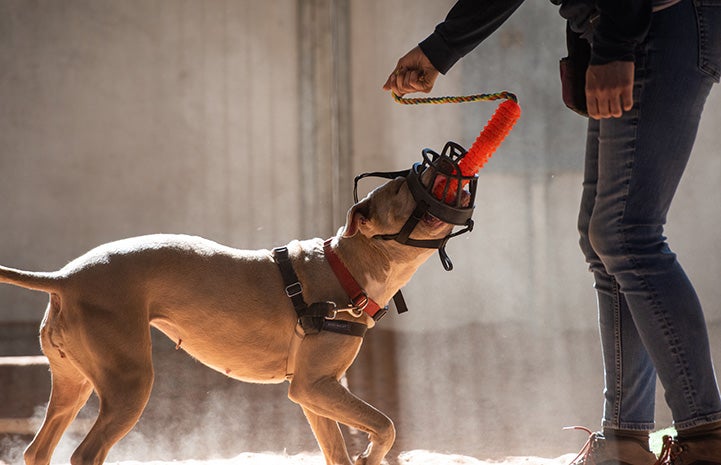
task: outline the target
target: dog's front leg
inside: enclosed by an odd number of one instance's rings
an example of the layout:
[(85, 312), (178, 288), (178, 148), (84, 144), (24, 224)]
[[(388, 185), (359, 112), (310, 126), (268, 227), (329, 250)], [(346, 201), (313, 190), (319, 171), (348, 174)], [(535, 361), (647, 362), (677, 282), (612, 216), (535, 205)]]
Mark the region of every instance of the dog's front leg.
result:
[(336, 421), (317, 415), (305, 407), (301, 406), (304, 413), (313, 431), (319, 445), (324, 455), (327, 465), (351, 465), (351, 460), (349, 455), (339, 426)]
[[(360, 338), (326, 332), (305, 337), (299, 349), (294, 374), (289, 390), (289, 398), (313, 414), (351, 427), (368, 433), (370, 441), (368, 448), (356, 461), (356, 465), (379, 465), (392, 446), (395, 439), (395, 427), (388, 417), (353, 394), (341, 384), (338, 380), (354, 360), (361, 343)], [(339, 462), (328, 462), (333, 465)]]
[[(391, 447), (395, 439), (395, 429), (392, 422), (387, 416), (357, 397), (340, 384), (336, 379), (331, 378), (317, 379), (313, 382), (307, 383), (302, 379), (299, 383), (297, 371), (291, 384), (290, 393), (291, 399), (300, 404), (315, 414), (365, 432), (369, 434), (369, 444), (367, 450), (355, 461), (356, 465), (379, 465)], [(334, 465), (339, 462), (329, 462)]]

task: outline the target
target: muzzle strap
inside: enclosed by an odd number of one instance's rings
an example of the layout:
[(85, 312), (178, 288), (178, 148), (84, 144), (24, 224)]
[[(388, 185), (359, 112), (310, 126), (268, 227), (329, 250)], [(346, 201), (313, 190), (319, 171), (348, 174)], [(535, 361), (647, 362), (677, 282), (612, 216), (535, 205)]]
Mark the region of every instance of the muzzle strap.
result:
[[(422, 201), (418, 201), (416, 207), (413, 212), (397, 235), (393, 238), (400, 243), (409, 243), (410, 239), (410, 235), (416, 226), (426, 213), (429, 205)], [(429, 248), (435, 248), (434, 246)]]
[(409, 174), (409, 170), (399, 170), (401, 171), (383, 172), (372, 172), (364, 173), (357, 175), (354, 179), (354, 189), (353, 193), (354, 197), (354, 201), (356, 204), (359, 200), (358, 195), (358, 182), (362, 179), (369, 177), (378, 177), (386, 179), (392, 180), (398, 177), (405, 177)]

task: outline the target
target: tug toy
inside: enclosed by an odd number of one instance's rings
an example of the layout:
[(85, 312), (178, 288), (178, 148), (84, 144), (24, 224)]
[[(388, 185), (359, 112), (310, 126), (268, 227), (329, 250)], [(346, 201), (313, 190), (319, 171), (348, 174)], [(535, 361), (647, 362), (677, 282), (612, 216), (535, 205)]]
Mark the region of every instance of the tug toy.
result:
[[(467, 96), (444, 97), (406, 98), (393, 94), (395, 101), (402, 104), (428, 104), (458, 103), (504, 99), (477, 138), (468, 152), (461, 156), (458, 165), (460, 173), (463, 177), (474, 176), (483, 167), (510, 132), (521, 115), (521, 109), (517, 102), (517, 98), (514, 94), (505, 91), (492, 94), (478, 94)], [(458, 198), (457, 188), (458, 184), (456, 179), (450, 178), (450, 183), (443, 179), (438, 179), (434, 185), (433, 192), (436, 198), (443, 200), (448, 204)], [(460, 183), (463, 188), (468, 184), (468, 180)]]
[[(416, 208), (398, 233), (376, 236), (384, 240), (394, 240), (402, 244), (417, 247), (438, 249), (441, 261), (445, 269), (450, 271), (453, 267), (452, 263), (445, 250), (446, 243), (451, 238), (472, 230), (473, 224), (471, 217), (473, 212), (479, 171), (498, 148), (520, 117), (521, 109), (514, 94), (506, 91), (492, 94), (480, 94), (457, 97), (436, 97), (404, 98), (393, 94), (395, 101), (405, 105), (458, 103), (505, 99), (499, 106), (468, 151), (456, 143), (449, 141), (440, 154), (428, 148), (422, 150), (423, 161), (414, 164), (410, 170), (406, 171), (364, 173), (355, 177), (354, 198), (358, 202), (357, 189), (359, 180), (369, 176), (373, 176), (392, 179), (398, 176), (405, 176), (410, 191), (416, 203)], [(427, 215), (431, 215), (449, 224), (466, 226), (459, 231), (449, 233), (446, 237), (435, 240), (418, 240), (410, 237), (415, 227)]]

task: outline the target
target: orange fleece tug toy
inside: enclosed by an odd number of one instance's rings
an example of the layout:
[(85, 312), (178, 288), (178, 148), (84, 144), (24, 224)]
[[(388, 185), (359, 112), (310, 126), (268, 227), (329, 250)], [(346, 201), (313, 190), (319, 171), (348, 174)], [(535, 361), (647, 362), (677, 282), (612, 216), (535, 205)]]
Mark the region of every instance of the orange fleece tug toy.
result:
[[(491, 157), (512, 129), (516, 122), (520, 118), (521, 110), (517, 102), (513, 100), (507, 100), (500, 105), (471, 147), (458, 164), (462, 176), (472, 176), (478, 172)], [(445, 179), (439, 179), (437, 184), (434, 188), (434, 196), (449, 203), (455, 199), (456, 181), (450, 178), (450, 185), (446, 186)]]
[[(393, 94), (394, 99), (400, 104), (417, 104), (430, 103), (435, 104), (472, 102), (486, 100), (506, 99), (499, 106), (472, 146), (462, 158), (458, 164), (462, 176), (473, 176), (481, 169), (511, 131), (521, 114), (521, 109), (514, 94), (505, 92), (455, 97), (438, 97), (404, 98)], [(444, 177), (437, 181), (433, 191), (436, 198), (441, 199), (448, 203), (454, 201), (457, 181), (451, 178), (448, 186)]]

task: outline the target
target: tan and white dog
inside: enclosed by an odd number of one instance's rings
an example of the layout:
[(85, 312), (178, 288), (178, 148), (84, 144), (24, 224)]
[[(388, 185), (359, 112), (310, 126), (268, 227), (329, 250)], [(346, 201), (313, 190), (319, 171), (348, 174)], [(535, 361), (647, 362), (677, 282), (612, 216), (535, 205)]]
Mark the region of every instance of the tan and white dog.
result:
[[(389, 418), (353, 394), (339, 382), (358, 354), (363, 338), (326, 331), (304, 336), (279, 271), (270, 250), (238, 250), (202, 238), (179, 235), (152, 235), (111, 242), (93, 249), (56, 272), (28, 272), (0, 267), (0, 282), (49, 293), (50, 299), (40, 331), (41, 348), (49, 360), (52, 378), (52, 390), (44, 422), (23, 456), (28, 465), (49, 465), (54, 448), (94, 389), (100, 401), (98, 419), (71, 457), (72, 465), (101, 464), (114, 444), (133, 428), (148, 401), (154, 377), (151, 355), (150, 326), (156, 327), (202, 363), (233, 378), (254, 383), (289, 383), (288, 397), (302, 407), (328, 464), (351, 464), (351, 460), (339, 428), (340, 423), (369, 433), (369, 447), (356, 459), (355, 464), (378, 465), (394, 443), (395, 427)], [(384, 184), (350, 209), (344, 226), (330, 244), (334, 252), (371, 299), (383, 307), (435, 250), (412, 247), (375, 237), (398, 232), (413, 211), (416, 204), (404, 177), (399, 177)], [(327, 262), (321, 238), (289, 243), (287, 249), (307, 302), (333, 301), (344, 307), (350, 299)], [(427, 214), (413, 231), (413, 239), (436, 239), (445, 237), (453, 227)], [(374, 320), (364, 313), (359, 316), (346, 312), (336, 318), (374, 325)]]

